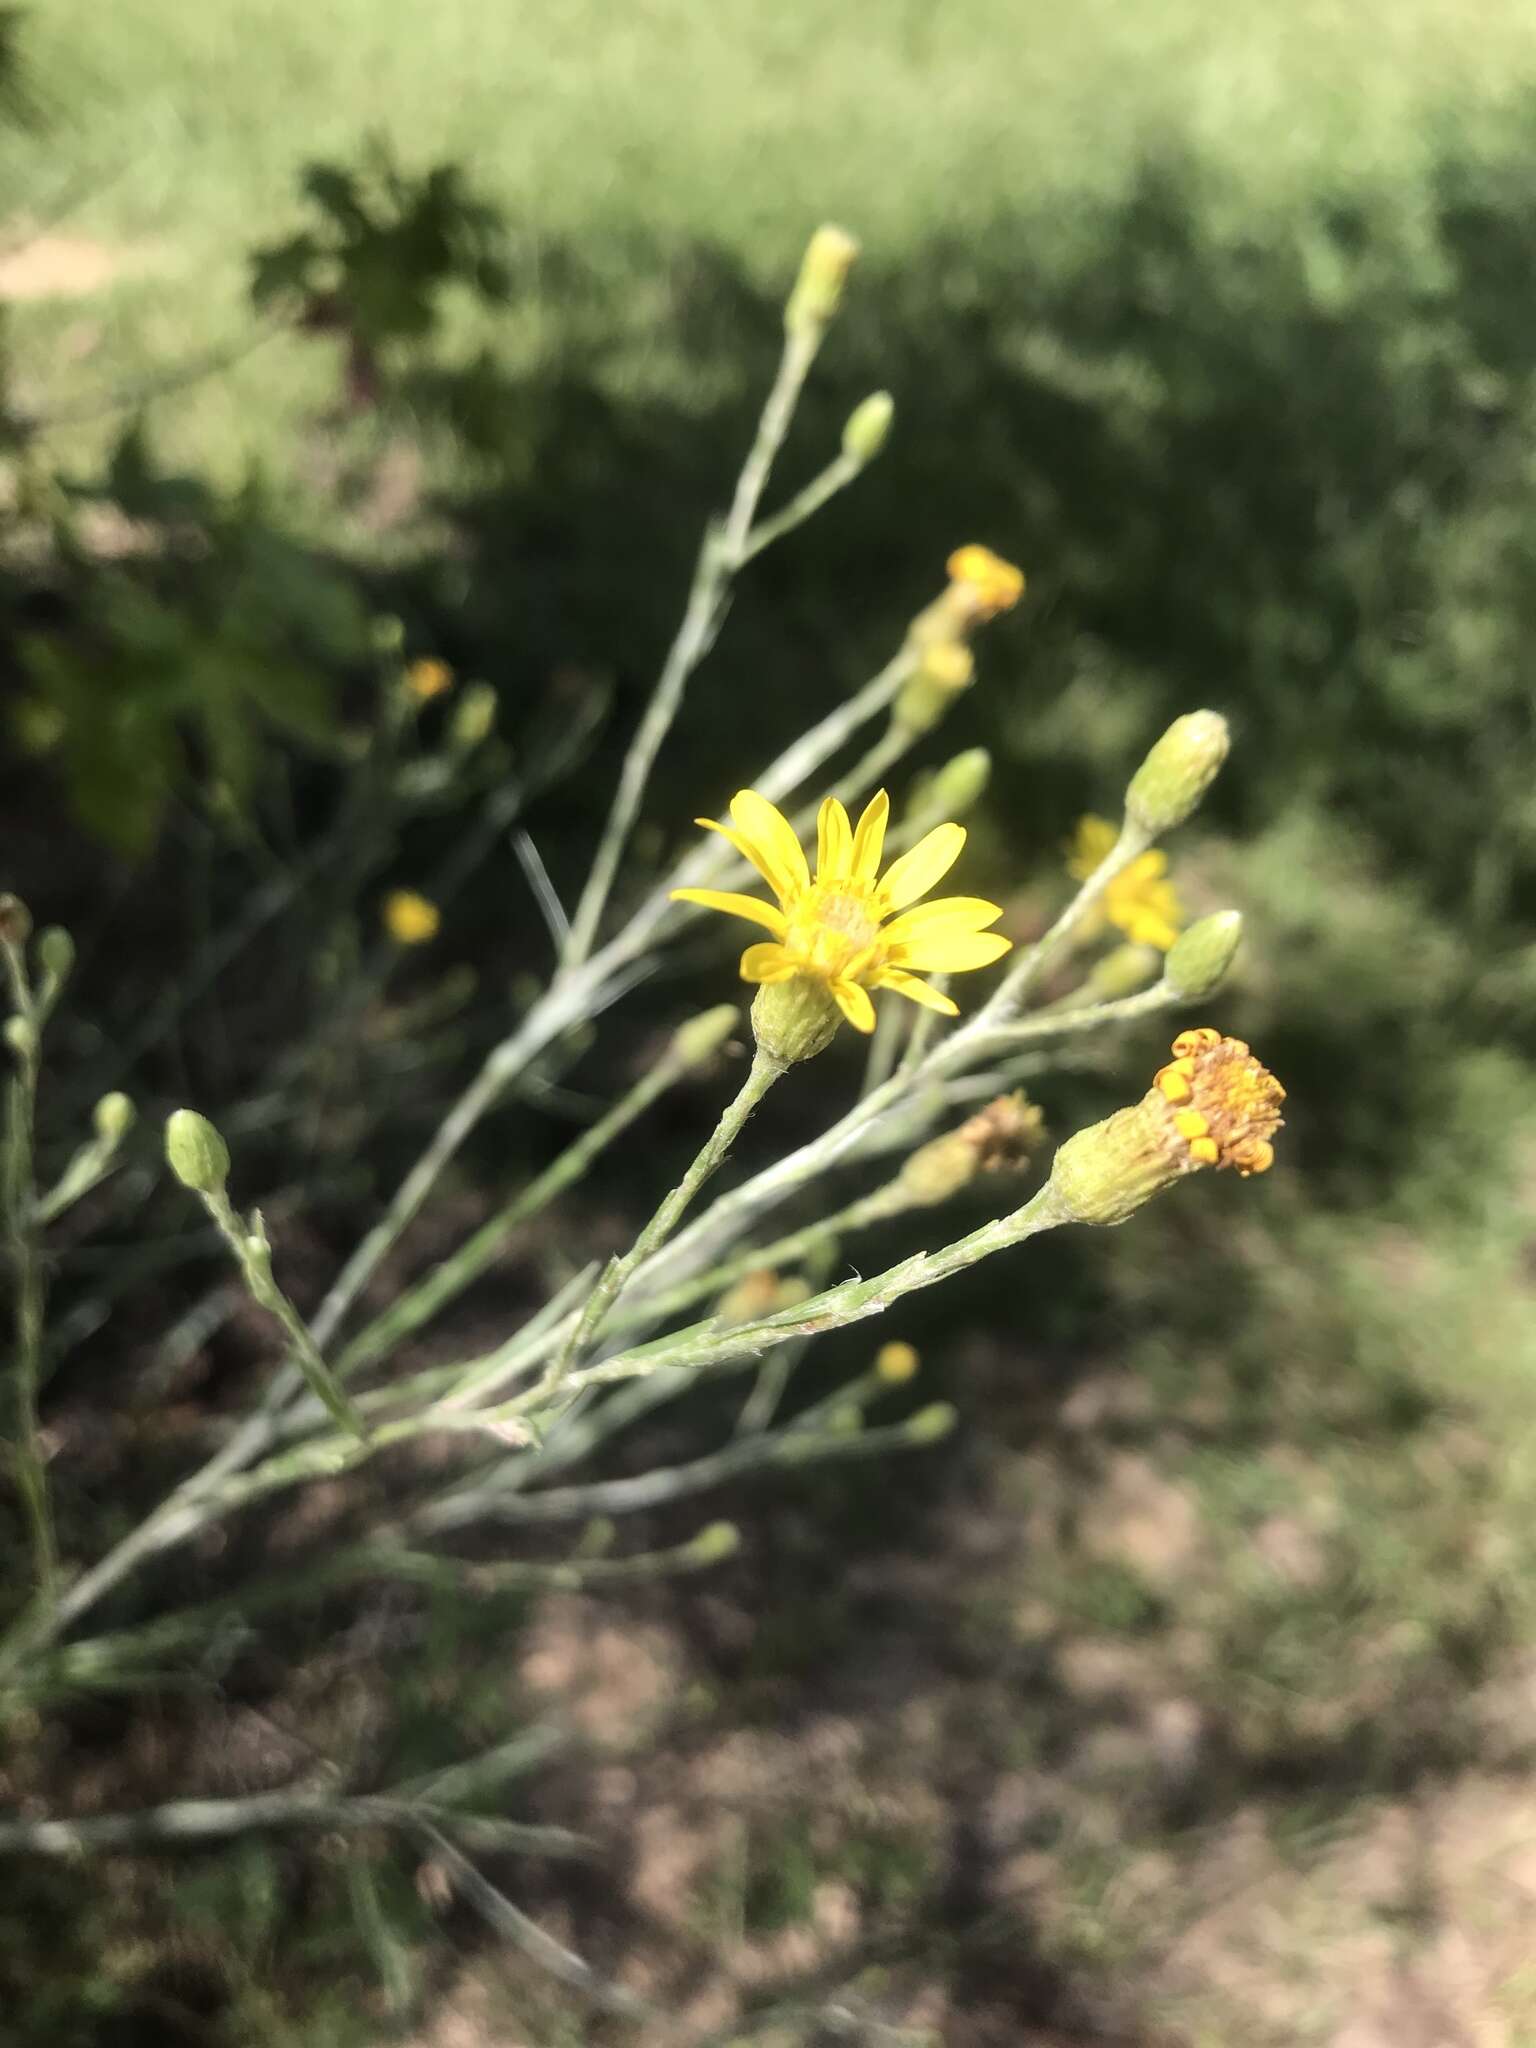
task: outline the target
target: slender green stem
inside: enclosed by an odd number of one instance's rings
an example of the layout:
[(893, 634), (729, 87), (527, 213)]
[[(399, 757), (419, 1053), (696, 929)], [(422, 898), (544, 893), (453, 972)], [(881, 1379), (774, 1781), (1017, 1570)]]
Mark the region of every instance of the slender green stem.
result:
[(272, 1272), (270, 1250), (258, 1216), (254, 1227), (236, 1214), (223, 1191), (205, 1193), (203, 1201), (238, 1265), (252, 1299), (276, 1319), (288, 1339), (294, 1359), (315, 1397), (322, 1402), (335, 1421), (361, 1440), (368, 1434), (362, 1417), (341, 1388), (302, 1318), (276, 1283)]
[(562, 963), (567, 972), (582, 965), (592, 951), (598, 928), (658, 753), (679, 710), (689, 680), (709, 650), (719, 630), (730, 582), (743, 564), (752, 521), (815, 354), (819, 337), (789, 332), (724, 524), (708, 528), (701, 545), (683, 619), (622, 767), (619, 783), (590, 873), (574, 916)]
[(44, 1333), (44, 1282), (35, 1186), (35, 1117), (41, 1053), (42, 1006), (33, 995), (21, 945), (6, 941), (0, 946), (21, 1042), (9, 1050), (15, 1065), (6, 1085), (7, 1117), (3, 1160), (0, 1164), (0, 1215), (13, 1282), (13, 1381), (16, 1439), (9, 1449), (29, 1533), (35, 1591), (34, 1614), (51, 1613), (58, 1583), (58, 1554), (38, 1412)]
[(841, 452), (778, 512), (754, 525), (742, 548), (739, 566), (743, 566), (808, 520), (835, 495), (855, 480), (865, 466), (862, 460)]
[(605, 1319), (636, 1269), (665, 1243), (696, 1195), (720, 1167), (756, 1105), (788, 1068), (758, 1048), (746, 1079), (679, 1183), (668, 1193), (627, 1253), (610, 1261), (541, 1389), (546, 1394), (554, 1391), (584, 1347), (598, 1335)]

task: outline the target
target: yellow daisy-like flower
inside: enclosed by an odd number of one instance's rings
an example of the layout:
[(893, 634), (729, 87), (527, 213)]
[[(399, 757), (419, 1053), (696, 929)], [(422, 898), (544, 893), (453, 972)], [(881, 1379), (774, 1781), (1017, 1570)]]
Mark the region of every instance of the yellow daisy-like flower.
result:
[(454, 678), (453, 670), (448, 663), (437, 657), (420, 657), (410, 663), (405, 672), (405, 685), (410, 694), (419, 701), (425, 702), (447, 691), (452, 685)]
[(748, 919), (770, 931), (772, 940), (747, 947), (739, 971), (748, 983), (774, 984), (802, 977), (823, 986), (855, 1029), (870, 1033), (876, 1020), (870, 990), (888, 988), (945, 1015), (958, 1015), (957, 1005), (910, 970), (950, 973), (985, 967), (1011, 949), (1011, 940), (986, 930), (1002, 913), (1000, 906), (979, 898), (952, 897), (908, 909), (939, 882), (956, 861), (967, 837), (962, 826), (947, 823), (934, 829), (878, 877), (890, 807), (883, 789), (872, 798), (854, 829), (842, 804), (830, 796), (820, 807), (815, 877), (789, 821), (759, 793), (745, 789), (731, 800), (731, 827), (703, 818), (695, 822), (724, 836), (765, 878), (777, 904), (734, 892), (692, 888), (673, 891), (674, 898)]
[(428, 942), (435, 937), (440, 927), (441, 915), (437, 906), (418, 892), (407, 890), (395, 890), (385, 897), (383, 908), (383, 920), (390, 937), (401, 946), (412, 946)]
[[(1138, 856), (1109, 883), (1102, 899), (1102, 915), (1137, 945), (1149, 945), (1165, 953), (1172, 947), (1183, 925), (1183, 907), (1173, 883), (1167, 879), (1167, 858), (1159, 849), (1152, 849)], [(1086, 880), (1112, 849), (1119, 835), (1115, 826), (1103, 817), (1084, 816), (1077, 826), (1067, 865), (1074, 879)]]

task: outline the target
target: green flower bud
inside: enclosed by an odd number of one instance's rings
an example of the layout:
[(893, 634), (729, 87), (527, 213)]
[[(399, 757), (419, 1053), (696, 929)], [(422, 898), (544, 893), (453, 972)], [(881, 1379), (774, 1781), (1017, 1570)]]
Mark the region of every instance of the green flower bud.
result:
[(374, 617), (370, 624), (370, 637), (375, 651), (382, 655), (398, 653), (404, 644), (405, 633), (404, 624), (398, 616), (382, 614)]
[(953, 757), (936, 771), (923, 794), (924, 807), (946, 820), (959, 820), (981, 800), (990, 780), (991, 758), (987, 749), (977, 746)]
[(1073, 1000), (1093, 1003), (1123, 999), (1151, 985), (1164, 965), (1164, 957), (1153, 946), (1124, 944), (1116, 947), (1093, 965)]
[(468, 685), (460, 696), (449, 725), (448, 737), (450, 746), (458, 752), (470, 752), (489, 737), (495, 726), (498, 704), (496, 692), (489, 683), (478, 681)]
[(697, 1534), (688, 1547), (692, 1560), (701, 1565), (723, 1561), (734, 1555), (740, 1547), (740, 1531), (733, 1523), (719, 1521), (709, 1525)]
[(16, 895), (6, 892), (0, 894), (0, 944), (17, 947), (25, 944), (32, 931), (32, 917), (27, 905)]
[(919, 1445), (935, 1443), (948, 1436), (954, 1428), (958, 1419), (957, 1411), (952, 1404), (940, 1402), (924, 1407), (909, 1418), (904, 1426), (904, 1432), (909, 1442)]
[(881, 451), (888, 437), (894, 416), (894, 399), (888, 391), (879, 391), (870, 395), (857, 406), (846, 422), (842, 439), (843, 454), (850, 460), (865, 465), (874, 460)]
[(1241, 941), (1243, 922), (1241, 913), (1233, 910), (1212, 914), (1198, 921), (1181, 934), (1166, 956), (1164, 979), (1170, 991), (1182, 999), (1199, 1000), (1213, 993), (1225, 979)]
[(104, 1143), (115, 1147), (127, 1134), (136, 1120), (136, 1108), (126, 1093), (114, 1091), (99, 1099), (92, 1112), (92, 1121), (97, 1137)]
[(813, 1058), (833, 1041), (842, 1015), (826, 984), (799, 973), (786, 981), (762, 984), (752, 1005), (751, 1018), (757, 1045), (770, 1058), (786, 1066)]
[(672, 1048), (674, 1055), (684, 1066), (689, 1068), (702, 1064), (723, 1046), (740, 1022), (740, 1010), (733, 1004), (722, 1004), (691, 1018), (673, 1033)]
[(35, 1053), (38, 1043), (36, 1030), (29, 1020), (14, 1014), (5, 1021), (3, 1032), (6, 1043), (18, 1059), (25, 1060)]
[(849, 270), (858, 253), (858, 242), (835, 224), (817, 228), (807, 247), (797, 280), (785, 307), (785, 327), (791, 335), (816, 340), (838, 310)]
[(185, 1187), (204, 1195), (221, 1194), (226, 1185), (231, 1163), (228, 1149), (221, 1135), (209, 1120), (192, 1110), (183, 1108), (168, 1117), (165, 1133), (166, 1157), (172, 1171)]
[(1154, 838), (1182, 824), (1196, 809), (1225, 761), (1231, 741), (1227, 721), (1217, 712), (1202, 710), (1179, 717), (1153, 746), (1127, 788), (1125, 806), (1128, 816)]
[(1149, 1199), (1195, 1167), (1186, 1145), (1179, 1142), (1166, 1106), (1154, 1091), (1140, 1102), (1074, 1134), (1056, 1152), (1049, 1186), (1071, 1221), (1104, 1226), (1122, 1223)]
[(36, 950), (39, 963), (56, 987), (61, 986), (67, 979), (73, 968), (76, 956), (75, 944), (69, 932), (60, 926), (50, 926), (40, 933), (36, 942)]

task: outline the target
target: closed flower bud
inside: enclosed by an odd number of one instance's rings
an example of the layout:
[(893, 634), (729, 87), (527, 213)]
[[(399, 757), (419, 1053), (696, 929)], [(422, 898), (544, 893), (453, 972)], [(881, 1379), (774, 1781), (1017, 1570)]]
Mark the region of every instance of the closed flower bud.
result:
[(692, 1018), (676, 1029), (672, 1039), (672, 1048), (676, 1057), (684, 1066), (689, 1068), (702, 1064), (724, 1045), (740, 1022), (740, 1010), (733, 1004), (721, 1004)]
[(96, 1102), (92, 1114), (92, 1123), (97, 1136), (103, 1143), (115, 1147), (127, 1134), (136, 1120), (135, 1106), (126, 1094), (115, 1091), (105, 1095)]
[(957, 820), (963, 817), (981, 800), (991, 779), (991, 758), (987, 748), (975, 747), (957, 754), (937, 770), (923, 791), (923, 808), (943, 818)]
[(795, 285), (785, 307), (785, 326), (789, 334), (807, 339), (817, 339), (838, 310), (849, 271), (858, 253), (859, 243), (843, 229), (829, 224), (816, 229), (808, 244)]
[(835, 1036), (842, 1015), (828, 985), (802, 973), (785, 980), (761, 985), (751, 1007), (751, 1019), (757, 1045), (771, 1059), (785, 1066), (811, 1059), (825, 1049)]
[(845, 425), (842, 440), (843, 453), (851, 461), (864, 465), (874, 460), (881, 451), (888, 437), (894, 416), (894, 400), (888, 391), (877, 391), (861, 402), (849, 417)]
[(30, 1021), (18, 1015), (14, 1015), (6, 1019), (3, 1028), (4, 1041), (18, 1059), (25, 1060), (35, 1053), (38, 1043), (36, 1030)]
[(735, 1554), (740, 1546), (740, 1534), (737, 1526), (724, 1520), (709, 1525), (694, 1537), (688, 1547), (693, 1562), (704, 1564), (723, 1561)]
[(40, 932), (36, 944), (38, 962), (56, 987), (61, 986), (67, 979), (73, 968), (76, 956), (75, 944), (69, 932), (60, 926), (51, 926)]
[(426, 702), (450, 689), (454, 680), (453, 670), (447, 662), (438, 657), (424, 656), (410, 662), (405, 671), (404, 682), (407, 693), (418, 702)]
[(1170, 991), (1184, 1000), (1201, 1000), (1215, 992), (1225, 979), (1241, 941), (1243, 920), (1239, 912), (1232, 910), (1213, 914), (1198, 921), (1181, 934), (1166, 956), (1164, 979)]
[(202, 1195), (218, 1195), (225, 1189), (230, 1168), (230, 1156), (223, 1138), (211, 1122), (196, 1112), (183, 1108), (168, 1117), (165, 1133), (166, 1157), (172, 1171), (184, 1186)]
[(1164, 957), (1153, 946), (1125, 944), (1114, 948), (1093, 965), (1073, 998), (1073, 1002), (1095, 1003), (1123, 999), (1151, 985), (1164, 965)]
[(487, 682), (477, 681), (467, 686), (461, 695), (449, 723), (448, 737), (450, 746), (457, 751), (467, 753), (480, 745), (489, 737), (495, 726), (498, 702), (494, 688)]
[(734, 1282), (716, 1303), (714, 1314), (725, 1326), (735, 1328), (773, 1314), (781, 1305), (779, 1276), (773, 1268), (763, 1267), (750, 1271)]
[(925, 1445), (940, 1441), (952, 1432), (958, 1419), (956, 1409), (950, 1403), (934, 1403), (922, 1409), (908, 1419), (903, 1428), (908, 1441), (916, 1445)]
[(0, 894), (0, 944), (18, 948), (25, 944), (32, 931), (32, 917), (27, 905), (16, 895), (6, 892)]
[(920, 657), (915, 670), (902, 689), (893, 711), (893, 721), (915, 735), (929, 730), (946, 716), (955, 701), (974, 681), (975, 660), (968, 646), (960, 639), (951, 637), (920, 641)]
[(919, 1370), (920, 1356), (915, 1347), (908, 1342), (897, 1340), (881, 1346), (876, 1356), (874, 1369), (878, 1378), (887, 1385), (903, 1384), (912, 1380)]
[(1202, 710), (1179, 717), (1153, 746), (1126, 790), (1126, 814), (1153, 838), (1181, 825), (1196, 809), (1225, 761), (1231, 741), (1227, 721), (1217, 712)]
[(1244, 1178), (1267, 1171), (1274, 1158), (1272, 1139), (1282, 1124), (1283, 1087), (1253, 1055), (1247, 1044), (1205, 1027), (1179, 1034), (1173, 1045), (1174, 1059), (1160, 1070), (1142, 1101), (1075, 1135), (1058, 1150), (1049, 1185), (1062, 1211), (1073, 1221), (1105, 1225), (1121, 1223), (1161, 1189), (1200, 1167), (1234, 1168)]

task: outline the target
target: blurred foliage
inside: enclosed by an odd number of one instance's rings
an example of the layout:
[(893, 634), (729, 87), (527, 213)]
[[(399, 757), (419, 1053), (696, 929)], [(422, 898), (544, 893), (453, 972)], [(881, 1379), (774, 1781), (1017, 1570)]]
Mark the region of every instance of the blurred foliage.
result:
[(333, 163), (311, 163), (301, 176), (303, 193), (321, 217), (320, 225), (256, 250), (252, 261), (251, 298), (257, 311), (292, 311), (307, 332), (341, 334), (346, 340), (346, 395), (356, 408), (378, 402), (391, 346), (426, 342), (438, 329), (443, 295), (457, 285), (491, 308), (506, 303), (511, 280), (503, 252), (505, 225), (499, 209), (474, 195), (458, 165), (440, 163), (414, 179), (399, 168), (386, 144), (375, 137), (356, 168)]
[(120, 852), (140, 855), (150, 850), (172, 795), (198, 781), (235, 820), (244, 815), (274, 729), (312, 748), (335, 749), (337, 692), (347, 667), (365, 653), (367, 617), (354, 581), (284, 536), (270, 521), (259, 479), (230, 500), (194, 477), (167, 475), (157, 467), (139, 428), (125, 434), (100, 481), (55, 480), (57, 515), (44, 579), (50, 623), (23, 627), (15, 646), (25, 686), (12, 716), (26, 749), (52, 759), (80, 823)]

